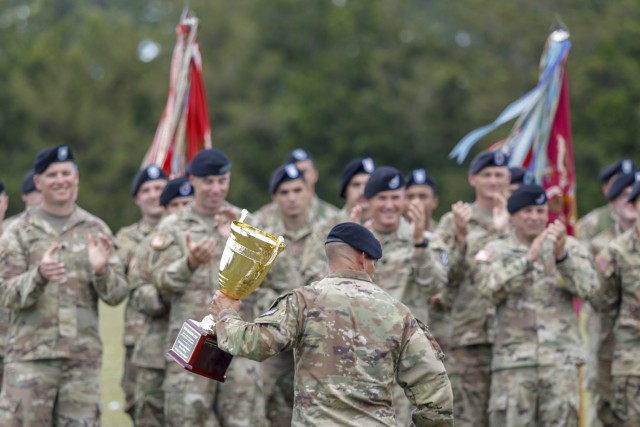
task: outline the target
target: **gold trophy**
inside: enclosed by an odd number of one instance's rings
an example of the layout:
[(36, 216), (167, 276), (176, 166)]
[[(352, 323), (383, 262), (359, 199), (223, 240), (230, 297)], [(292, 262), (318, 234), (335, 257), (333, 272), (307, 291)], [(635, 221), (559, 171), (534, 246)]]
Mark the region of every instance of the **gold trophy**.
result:
[[(285, 247), (283, 236), (277, 238), (244, 222), (248, 212), (243, 209), (240, 219), (233, 222), (221, 259), (218, 273), (220, 290), (228, 297), (239, 300), (247, 296), (258, 287), (270, 269), (277, 256)], [(200, 322), (190, 319), (185, 321), (172, 347), (167, 354), (184, 368), (192, 372), (221, 382), (225, 381), (225, 373), (233, 356), (218, 348), (215, 333), (215, 322), (210, 314)]]

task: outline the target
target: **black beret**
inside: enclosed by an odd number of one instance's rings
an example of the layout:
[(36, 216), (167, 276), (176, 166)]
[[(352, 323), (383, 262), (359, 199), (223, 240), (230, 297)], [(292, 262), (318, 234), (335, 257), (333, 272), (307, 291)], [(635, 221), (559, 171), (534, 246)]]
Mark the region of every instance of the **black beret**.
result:
[(4, 193), (5, 189), (5, 188), (4, 184), (0, 181), (0, 195)]
[(160, 206), (167, 206), (173, 199), (183, 197), (192, 196), (194, 193), (193, 188), (187, 176), (183, 176), (169, 181), (163, 190), (160, 196)]
[(371, 175), (365, 187), (364, 194), (365, 198), (370, 198), (381, 192), (395, 190), (402, 188), (404, 188), (405, 182), (404, 178), (400, 172), (395, 168), (388, 166), (383, 166), (376, 169)]
[(640, 180), (636, 180), (629, 195), (627, 200), (630, 202), (634, 203), (640, 194)]
[(191, 176), (202, 177), (212, 175), (223, 175), (231, 171), (231, 163), (224, 153), (222, 151), (215, 149), (206, 149), (197, 153), (191, 162), (190, 171)]
[(612, 201), (621, 195), (626, 188), (631, 186), (637, 181), (636, 176), (637, 173), (635, 171), (628, 173), (621, 173), (616, 176), (613, 181), (606, 194), (607, 201)]
[(168, 177), (165, 172), (161, 170), (158, 166), (154, 165), (150, 165), (143, 169), (138, 172), (135, 177), (132, 183), (131, 191), (131, 195), (135, 197), (140, 188), (145, 182), (155, 180), (168, 180)]
[(332, 228), (327, 237), (325, 244), (335, 242), (340, 242), (345, 243), (358, 251), (364, 252), (369, 257), (376, 260), (382, 258), (382, 248), (380, 243), (368, 229), (359, 224), (351, 222), (346, 222), (337, 225)]
[(435, 192), (436, 188), (436, 183), (427, 172), (424, 168), (414, 169), (408, 177), (407, 176), (406, 189), (414, 185), (427, 185), (431, 187)]
[(294, 163), (300, 161), (309, 160), (313, 160), (313, 158), (311, 154), (307, 151), (301, 148), (296, 148), (288, 154), (287, 159), (286, 157), (285, 163)]
[(74, 161), (74, 156), (70, 146), (62, 144), (62, 145), (45, 148), (38, 153), (34, 161), (34, 172), (37, 174), (41, 174), (48, 168), (51, 163), (58, 162)]
[(526, 207), (530, 206), (543, 205), (547, 203), (547, 197), (544, 188), (536, 184), (524, 184), (514, 191), (507, 201), (507, 209), (510, 214), (512, 214)]
[(528, 171), (522, 168), (518, 167), (510, 167), (509, 170), (511, 174), (511, 179), (510, 184), (530, 184), (534, 183), (534, 179), (532, 174)]
[(298, 179), (305, 181), (303, 173), (292, 163), (288, 163), (279, 167), (272, 173), (269, 184), (269, 190), (271, 194), (274, 194), (282, 183)]
[(366, 158), (357, 158), (351, 161), (346, 165), (342, 171), (341, 176), (340, 191), (339, 196), (344, 199), (344, 194), (347, 187), (349, 183), (354, 176), (358, 174), (370, 174), (375, 170), (375, 165), (371, 157)]
[(478, 174), (481, 170), (487, 167), (495, 167), (508, 166), (509, 157), (506, 153), (499, 151), (483, 151), (474, 157), (470, 164), (469, 173), (470, 175), (474, 175)]
[(636, 166), (634, 161), (630, 159), (626, 158), (618, 161), (612, 164), (607, 166), (600, 171), (599, 176), (601, 183), (604, 183), (608, 181), (614, 176), (620, 173), (630, 173), (636, 170)]
[(24, 194), (28, 194), (37, 191), (37, 189), (34, 180), (35, 172), (33, 171), (29, 171), (23, 178), (23, 179), (21, 187), (21, 193)]

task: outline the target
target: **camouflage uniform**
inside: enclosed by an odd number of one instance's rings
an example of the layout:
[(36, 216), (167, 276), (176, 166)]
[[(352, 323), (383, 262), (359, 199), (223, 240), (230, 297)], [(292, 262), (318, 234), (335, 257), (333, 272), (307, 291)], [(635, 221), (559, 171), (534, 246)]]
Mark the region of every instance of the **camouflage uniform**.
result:
[[(165, 349), (171, 347), (184, 321), (188, 319), (200, 320), (208, 314), (206, 303), (218, 288), (218, 268), (226, 240), (220, 234), (213, 220), (208, 222), (189, 205), (180, 212), (173, 223), (160, 226), (152, 241), (154, 252), (151, 264), (159, 266), (153, 270), (153, 280), (164, 298), (170, 298), (169, 330)], [(174, 362), (168, 363), (163, 387), (165, 398), (165, 412), (167, 424), (177, 426), (209, 426), (214, 425), (250, 427), (260, 425), (264, 419), (264, 401), (259, 364), (242, 358), (234, 358), (227, 372), (227, 381), (223, 384), (190, 373)], [(191, 271), (188, 266), (187, 259), (186, 234), (188, 230), (194, 243), (206, 236), (211, 236), (217, 239), (216, 253), (210, 262)], [(239, 213), (239, 209), (226, 203), (230, 207)], [(248, 310), (252, 309), (250, 305), (245, 304)], [(251, 225), (255, 222), (247, 220)]]
[[(425, 232), (429, 242), (427, 249), (418, 249), (414, 247), (411, 225), (402, 218), (399, 227), (394, 233), (382, 234), (372, 230), (373, 234), (381, 243), (383, 250), (383, 257), (378, 261), (374, 275), (374, 279), (379, 286), (399, 301), (406, 305), (417, 319), (425, 323), (429, 323), (429, 303), (431, 296), (435, 295), (446, 284), (448, 260), (443, 244), (436, 236)], [(412, 409), (409, 400), (404, 397), (401, 388), (397, 386), (393, 394), (396, 417), (399, 423), (403, 425), (409, 423)]]
[[(585, 388), (592, 392), (592, 410), (589, 414), (589, 418), (595, 418), (595, 411), (600, 421), (606, 426), (616, 426), (617, 422), (613, 414), (611, 407), (613, 393), (611, 373), (611, 366), (613, 354), (613, 330), (617, 308), (605, 309), (598, 312), (587, 302), (583, 304), (580, 314), (581, 323), (584, 327), (584, 338), (588, 347), (587, 370), (585, 374)], [(595, 257), (622, 233), (616, 222), (595, 236), (583, 242), (589, 245), (591, 253)], [(595, 419), (591, 419), (591, 423), (595, 423)]]
[[(321, 278), (325, 275), (327, 270), (323, 242), (318, 239), (317, 228), (314, 223), (309, 221), (300, 229), (293, 231), (287, 230), (280, 216), (272, 227), (263, 227), (263, 230), (275, 236), (284, 236), (286, 246), (284, 256), (279, 257), (269, 272), (260, 289), (260, 312), (265, 311), (276, 297), (287, 293), (296, 287), (303, 286)], [(292, 352), (284, 352), (262, 363), (263, 387), (267, 402), (267, 416), (272, 426), (284, 427), (291, 424), (293, 406), (294, 362)]]
[[(128, 300), (125, 313), (125, 331), (124, 335), (125, 357), (123, 375), (121, 381), (121, 386), (125, 394), (125, 411), (131, 415), (133, 413), (136, 372), (135, 367), (131, 361), (134, 345), (140, 336), (144, 327), (144, 316), (132, 307), (130, 300)], [(136, 248), (140, 245), (144, 238), (150, 234), (155, 227), (145, 221), (141, 220), (131, 225), (120, 229), (116, 235), (116, 239), (118, 243), (118, 254), (125, 268), (125, 273), (129, 276), (132, 262)]]
[(444, 242), (449, 258), (450, 267), (448, 281), (442, 293), (442, 305), (451, 310), (451, 334), (449, 338), (450, 349), (447, 359), (447, 365), (451, 380), (454, 394), (454, 412), (457, 425), (479, 427), (488, 425), (487, 412), (491, 379), (491, 358), (492, 326), (495, 310), (490, 300), (478, 291), (477, 286), (480, 281), (480, 277), (474, 256), (486, 243), (500, 236), (494, 227), (492, 213), (483, 211), (473, 202), (472, 207), (472, 216), (469, 221), (465, 247), (460, 248), (456, 241), (453, 213), (449, 212), (442, 217), (437, 232)]
[(605, 298), (603, 308), (607, 310), (615, 310), (617, 314), (613, 331), (613, 357), (611, 369), (613, 396), (611, 404), (619, 426), (640, 426), (640, 360), (638, 356), (640, 347), (640, 326), (638, 326), (638, 314), (640, 307), (638, 300), (640, 293), (640, 234), (636, 225), (632, 228), (610, 243), (606, 250), (600, 253), (596, 259), (596, 263), (602, 277), (604, 288), (603, 293)]
[(514, 426), (549, 425), (578, 426), (578, 366), (585, 363), (585, 349), (580, 338), (573, 302), (573, 296), (585, 299), (594, 298), (599, 289), (597, 275), (592, 265), (590, 254), (577, 240), (567, 236), (566, 247), (568, 257), (559, 263), (554, 260), (551, 245), (544, 243), (541, 257), (533, 263), (526, 260), (530, 245), (521, 243), (512, 231), (511, 236), (490, 242), (476, 256), (483, 279), (479, 284), (480, 291), (491, 298), (497, 306), (495, 330), (496, 334), (493, 346), (491, 396), (489, 406), (491, 426)]
[[(129, 275), (131, 292), (130, 297), (130, 304), (133, 309), (145, 316), (143, 330), (139, 335), (134, 346), (131, 361), (135, 368), (136, 374), (134, 391), (135, 405), (133, 413), (134, 426), (139, 427), (161, 427), (165, 426), (164, 409), (164, 394), (162, 390), (162, 384), (165, 378), (166, 362), (165, 356), (167, 335), (169, 324), (169, 301), (161, 297), (160, 292), (152, 283), (151, 274), (153, 267), (151, 263), (153, 232), (137, 247)], [(175, 214), (162, 219), (162, 226), (169, 226), (176, 218)]]
[[(55, 230), (32, 209), (24, 214), (16, 225), (4, 234), (0, 242), (0, 264), (2, 279), (0, 283), (0, 301), (12, 310), (6, 349), (5, 368), (6, 372), (0, 402), (0, 424), (4, 426), (21, 425), (68, 425), (72, 422), (82, 425), (94, 425), (99, 419), (100, 385), (99, 381), (102, 351), (98, 328), (98, 298), (113, 306), (125, 298), (128, 290), (121, 263), (116, 253), (112, 254), (105, 272), (99, 275), (93, 273), (88, 257), (87, 236), (92, 235), (97, 242), (99, 232), (113, 238), (109, 229), (101, 220), (76, 206), (60, 233)], [(61, 245), (55, 254), (66, 267), (66, 280), (50, 282), (39, 274), (38, 267), (44, 253), (55, 243)]]
[(396, 426), (391, 396), (394, 379), (405, 388), (407, 396), (417, 408), (413, 415), (415, 426), (453, 425), (451, 388), (442, 361), (442, 353), (426, 328), (412, 316), (408, 309), (374, 284), (366, 274), (352, 271), (342, 271), (327, 275), (324, 279), (280, 297), (271, 308), (252, 323), (244, 323), (234, 310), (223, 310), (216, 325), (216, 332), (221, 348), (231, 353), (260, 361), (284, 351), (294, 350), (296, 367), (293, 425), (334, 426)]
[(594, 209), (579, 220), (576, 226), (576, 237), (582, 241), (588, 241), (598, 235), (599, 233), (615, 224), (615, 220), (609, 204)]

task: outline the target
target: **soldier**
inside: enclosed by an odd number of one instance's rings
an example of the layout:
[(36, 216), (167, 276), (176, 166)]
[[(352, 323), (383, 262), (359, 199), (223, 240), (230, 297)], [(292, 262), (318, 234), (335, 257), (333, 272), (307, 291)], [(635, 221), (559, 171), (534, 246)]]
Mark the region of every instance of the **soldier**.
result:
[(9, 198), (5, 191), (5, 186), (0, 180), (0, 236), (5, 228), (5, 224), (4, 224), (6, 212), (8, 208)]
[[(402, 215), (405, 208), (406, 199), (404, 178), (396, 168), (384, 166), (375, 170), (371, 175), (365, 187), (364, 195), (371, 206), (371, 231), (381, 243), (385, 255), (378, 264), (374, 278), (379, 286), (399, 301), (408, 306), (414, 316), (422, 322), (429, 322), (428, 304), (431, 297), (437, 293), (446, 284), (447, 272), (447, 256), (442, 243), (435, 235), (427, 233), (424, 229), (424, 211), (422, 205), (417, 200), (409, 205), (408, 212), (411, 223), (406, 222)], [(401, 424), (407, 424), (410, 420), (410, 412), (409, 401), (403, 397), (400, 389), (396, 388), (394, 404), (396, 416)]]
[[(296, 287), (305, 285), (321, 278), (326, 274), (326, 260), (316, 252), (323, 245), (317, 241), (318, 225), (311, 220), (309, 199), (311, 194), (304, 175), (292, 162), (276, 169), (270, 179), (269, 190), (277, 206), (278, 218), (262, 230), (275, 236), (284, 236), (288, 256), (279, 259), (270, 270), (259, 293), (261, 300), (266, 303)], [(267, 401), (267, 417), (273, 427), (291, 425), (293, 403), (293, 384), (294, 364), (292, 352), (283, 352), (262, 365), (264, 390)], [(305, 262), (312, 262), (313, 265), (307, 266)], [(265, 289), (270, 288), (271, 293)]]
[[(166, 361), (165, 357), (167, 333), (169, 326), (169, 301), (163, 298), (152, 283), (151, 273), (156, 266), (151, 264), (151, 245), (154, 236), (152, 232), (137, 248), (129, 277), (132, 290), (130, 296), (132, 308), (145, 315), (144, 327), (135, 344), (131, 360), (136, 372), (134, 397), (135, 403), (133, 420), (136, 427), (162, 427), (166, 425), (164, 415), (164, 394), (161, 387), (165, 377)], [(166, 215), (158, 227), (166, 227), (175, 221), (179, 212), (187, 205), (193, 201), (193, 189), (188, 177), (181, 177), (169, 181), (160, 195), (160, 205), (166, 209)]]
[(522, 185), (534, 183), (534, 178), (532, 174), (526, 170), (522, 168), (518, 167), (510, 167), (509, 170), (511, 177), (507, 195), (511, 195), (514, 191)]
[(110, 305), (116, 305), (126, 297), (128, 289), (121, 262), (114, 250), (114, 239), (106, 223), (75, 205), (79, 181), (79, 175), (71, 149), (66, 144), (41, 150), (34, 161), (35, 182), (43, 197), (42, 205), (24, 213), (0, 239), (0, 301), (12, 311), (5, 357), (5, 373), (0, 402), (0, 424), (4, 426), (39, 425), (98, 425), (100, 413), (100, 373), (102, 349), (98, 328), (98, 297)]
[[(159, 202), (160, 195), (168, 180), (167, 175), (154, 164), (139, 171), (134, 178), (131, 189), (131, 194), (141, 213), (141, 219), (135, 223), (120, 229), (116, 235), (118, 246), (118, 254), (123, 263), (127, 276), (134, 257), (135, 250), (148, 235), (153, 231), (164, 215), (165, 211)], [(125, 315), (125, 332), (124, 336), (125, 356), (123, 374), (121, 383), (125, 396), (125, 411), (132, 419), (135, 401), (134, 397), (136, 373), (135, 368), (131, 361), (134, 346), (142, 331), (145, 317), (131, 306), (131, 300), (128, 300)]]
[[(231, 163), (221, 150), (207, 149), (200, 152), (192, 159), (190, 181), (194, 189), (194, 202), (183, 209), (175, 220), (159, 229), (152, 241), (152, 249), (153, 281), (163, 297), (170, 300), (169, 327), (166, 348), (171, 347), (184, 321), (188, 319), (202, 319), (207, 313), (206, 307), (202, 307), (202, 302), (209, 299), (218, 286), (218, 269), (227, 238), (230, 232), (230, 221), (239, 217), (240, 210), (226, 201), (230, 180)], [(165, 413), (167, 425), (175, 426), (207, 426), (219, 424), (223, 426), (258, 426), (264, 419), (264, 400), (260, 392), (262, 384), (259, 363), (236, 357), (227, 371), (227, 380), (223, 385), (188, 372), (175, 362), (167, 366), (163, 388), (165, 395)]]
[[(320, 222), (328, 218), (335, 217), (339, 212), (337, 208), (331, 204), (320, 199), (315, 192), (315, 185), (318, 180), (318, 172), (315, 166), (314, 160), (309, 152), (300, 148), (298, 148), (289, 153), (284, 164), (293, 163), (303, 173), (311, 194), (310, 199), (310, 211), (312, 220)], [(278, 217), (277, 208), (277, 204), (272, 202), (259, 209), (256, 213), (256, 219), (262, 226), (268, 226), (273, 219)]]
[(452, 211), (442, 217), (437, 232), (444, 241), (450, 259), (449, 280), (442, 293), (442, 304), (451, 309), (452, 329), (450, 340), (451, 349), (448, 355), (447, 362), (454, 394), (456, 425), (480, 427), (488, 425), (487, 408), (490, 385), (491, 345), (491, 333), (490, 328), (493, 316), (492, 302), (478, 292), (477, 285), (479, 280), (474, 258), (475, 254), (484, 244), (506, 232), (508, 227), (505, 193), (510, 182), (507, 157), (504, 153), (484, 151), (475, 156), (470, 165), (468, 181), (475, 190), (475, 203), (458, 202), (452, 205)]
[(296, 360), (294, 425), (335, 426), (396, 425), (390, 390), (394, 380), (405, 389), (406, 395), (417, 408), (412, 417), (415, 426), (453, 425), (451, 389), (443, 363), (441, 351), (425, 326), (411, 314), (410, 310), (372, 282), (376, 261), (382, 257), (382, 246), (367, 229), (356, 223), (343, 223), (334, 227), (327, 237), (325, 247), (329, 265), (329, 276), (309, 286), (295, 289), (277, 299), (270, 309), (251, 323), (243, 322), (237, 312), (241, 303), (216, 292), (209, 311), (216, 320), (216, 332), (220, 347), (232, 354), (260, 361), (284, 351), (294, 350)]
[(418, 200), (423, 206), (425, 214), (425, 222), (424, 229), (428, 231), (435, 232), (438, 224), (433, 218), (433, 214), (439, 203), (436, 184), (432, 177), (427, 173), (425, 169), (422, 168), (418, 169), (414, 169), (406, 180), (406, 191), (409, 204), (414, 200)]
[[(34, 172), (30, 170), (23, 178), (21, 189), (21, 196), (25, 206), (25, 210), (40, 205), (42, 201), (42, 196), (40, 191), (36, 187), (34, 181)], [(0, 235), (2, 231), (2, 227), (6, 229), (14, 222), (18, 219), (21, 214), (20, 213), (4, 220), (4, 222), (0, 221)], [(0, 196), (0, 218), (4, 218), (2, 204), (3, 206), (2, 196)], [(6, 205), (8, 202), (8, 196), (4, 205), (6, 211)]]
[[(632, 427), (640, 425), (640, 361), (638, 357), (640, 329), (638, 325), (638, 313), (640, 309), (638, 298), (640, 291), (640, 256), (638, 250), (640, 239), (640, 224), (636, 221), (635, 225), (611, 242), (596, 258), (596, 263), (604, 285), (603, 293), (605, 300), (602, 308), (608, 312), (615, 311), (613, 333), (613, 358), (611, 366), (611, 408), (614, 418), (609, 422), (605, 422), (606, 426)], [(628, 199), (640, 214), (640, 182), (635, 182)]]
[[(4, 366), (3, 360), (4, 356), (5, 339), (7, 332), (10, 319), (10, 312), (4, 307), (0, 307), (0, 385), (2, 381), (2, 374)], [(0, 236), (3, 232), (4, 217), (8, 206), (8, 197), (5, 193), (5, 189), (4, 185), (0, 180)], [(1, 392), (1, 385), (0, 390)]]
[[(587, 241), (594, 237), (603, 230), (612, 225), (615, 221), (612, 215), (609, 204), (607, 204), (593, 210), (579, 220), (576, 226), (576, 236), (583, 241)], [(615, 176), (620, 173), (630, 173), (636, 170), (636, 166), (632, 159), (622, 159), (604, 168), (600, 172), (599, 177), (601, 184), (602, 193), (606, 196), (609, 188)]]
[(587, 300), (595, 297), (598, 290), (597, 276), (587, 249), (566, 234), (565, 225), (558, 220), (547, 226), (549, 211), (547, 197), (543, 188), (535, 184), (521, 186), (509, 197), (507, 206), (512, 227), (507, 237), (490, 242), (474, 256), (479, 264), (482, 279), (479, 284), (480, 291), (492, 299), (497, 308), (492, 363), (491, 395), (489, 406), (490, 425), (494, 427), (505, 426), (578, 426), (579, 375), (577, 367), (585, 362), (585, 350), (580, 339), (573, 303), (573, 296)]

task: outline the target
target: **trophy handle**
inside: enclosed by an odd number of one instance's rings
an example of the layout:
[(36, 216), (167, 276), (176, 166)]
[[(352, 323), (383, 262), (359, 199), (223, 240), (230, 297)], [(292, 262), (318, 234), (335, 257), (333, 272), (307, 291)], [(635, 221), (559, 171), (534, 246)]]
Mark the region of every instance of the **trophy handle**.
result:
[(279, 250), (281, 246), (284, 242), (284, 238), (281, 236), (279, 236), (277, 242), (277, 243), (271, 256), (267, 263), (266, 262), (265, 266), (269, 266), (273, 263), (279, 252)]
[(246, 209), (242, 209), (241, 214), (239, 221), (244, 223), (245, 220), (248, 215), (248, 211)]

